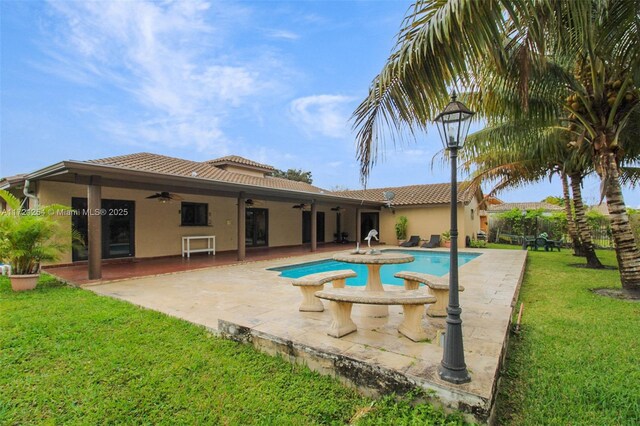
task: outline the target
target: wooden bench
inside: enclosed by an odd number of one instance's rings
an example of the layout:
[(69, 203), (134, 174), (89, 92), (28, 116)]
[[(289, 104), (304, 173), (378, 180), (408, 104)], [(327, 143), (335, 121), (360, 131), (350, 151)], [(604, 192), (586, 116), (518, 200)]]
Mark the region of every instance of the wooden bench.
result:
[(352, 304), (388, 305), (402, 305), (404, 314), (403, 320), (398, 329), (400, 333), (414, 341), (427, 340), (427, 335), (421, 324), (425, 304), (435, 303), (436, 298), (420, 290), (378, 291), (364, 291), (360, 289), (346, 288), (335, 288), (316, 292), (315, 297), (322, 299), (329, 300), (331, 304), (332, 321), (327, 335), (338, 338), (357, 330), (357, 326), (351, 318)]
[(324, 289), (324, 283), (332, 282), (334, 288), (344, 288), (347, 278), (358, 276), (353, 270), (338, 270), (311, 274), (293, 280), (292, 285), (301, 288), (303, 299), (298, 311), (309, 312), (320, 312), (324, 311), (324, 306), (320, 300), (315, 297), (316, 292)]
[[(436, 299), (435, 304), (431, 305), (427, 311), (427, 315), (434, 317), (446, 317), (447, 315), (446, 309), (448, 305), (449, 293), (449, 284), (441, 279), (437, 277), (428, 274), (410, 271), (402, 271), (395, 274), (394, 276), (398, 278), (404, 279), (404, 285), (407, 290), (414, 290), (419, 288), (420, 283), (424, 284), (428, 287), (429, 291)], [(464, 291), (464, 287), (459, 284), (459, 290), (460, 292)]]

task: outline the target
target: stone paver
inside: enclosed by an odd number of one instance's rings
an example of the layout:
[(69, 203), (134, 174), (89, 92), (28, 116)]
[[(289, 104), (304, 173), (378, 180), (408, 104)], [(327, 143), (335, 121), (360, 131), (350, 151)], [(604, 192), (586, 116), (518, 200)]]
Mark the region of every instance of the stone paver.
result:
[[(444, 404), (453, 408), (475, 411), (475, 420), (484, 421), (489, 416), (510, 321), (526, 258), (526, 251), (468, 249), (483, 254), (460, 268), (460, 283), (466, 290), (460, 294), (466, 362), (472, 379), (468, 384), (454, 385), (438, 379), (437, 368), (442, 357), (442, 349), (437, 342), (413, 342), (396, 331), (403, 318), (401, 306), (389, 306), (389, 318), (370, 318), (361, 315), (362, 305), (353, 305), (352, 319), (359, 326), (357, 331), (338, 339), (326, 335), (331, 319), (331, 312), (299, 312), (300, 290), (291, 285), (291, 279), (280, 277), (278, 272), (266, 268), (331, 258), (332, 253), (319, 253), (291, 258), (217, 267), (167, 275), (119, 281), (88, 287), (94, 292), (124, 300), (205, 326), (215, 332), (219, 330), (219, 322), (247, 328), (254, 337), (253, 345), (268, 353), (282, 353), (321, 372), (336, 375), (351, 383), (359, 383), (358, 378), (350, 377), (346, 367), (336, 368), (347, 360), (350, 368), (371, 368), (378, 374), (388, 374), (396, 384), (403, 380), (433, 390)], [(444, 318), (433, 318), (425, 316), (421, 322), (429, 335), (434, 337), (445, 328)], [(384, 286), (396, 290), (402, 289), (395, 286)], [(371, 379), (373, 389), (377, 379)]]

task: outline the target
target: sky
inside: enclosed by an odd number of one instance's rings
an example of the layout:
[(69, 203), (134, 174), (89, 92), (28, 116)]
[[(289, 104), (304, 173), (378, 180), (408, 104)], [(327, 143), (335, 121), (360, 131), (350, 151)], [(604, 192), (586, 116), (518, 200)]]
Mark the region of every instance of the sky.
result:
[[(139, 152), (148, 152), (199, 161), (235, 154), (285, 170), (291, 168), (311, 171), (315, 185), (328, 189), (361, 189), (351, 116), (389, 55), (410, 1), (154, 1), (0, 1), (0, 177), (30, 172), (63, 160), (86, 160)], [(436, 130), (432, 129), (401, 146), (386, 143), (381, 161), (371, 170), (368, 188), (444, 182), (449, 180), (448, 164), (430, 165), (442, 147)], [(549, 195), (561, 195), (558, 179), (498, 194), (505, 201), (538, 201)], [(598, 202), (599, 182), (589, 178), (584, 187), (585, 199), (590, 205)], [(624, 190), (625, 200), (629, 206), (640, 207), (640, 191)]]

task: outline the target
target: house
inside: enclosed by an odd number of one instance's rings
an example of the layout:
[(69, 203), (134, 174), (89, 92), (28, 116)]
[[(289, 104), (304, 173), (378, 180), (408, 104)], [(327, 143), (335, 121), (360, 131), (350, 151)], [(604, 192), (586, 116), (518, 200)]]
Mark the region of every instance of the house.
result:
[[(395, 244), (394, 226), (397, 213), (409, 217), (409, 232), (427, 237), (432, 233), (441, 233), (449, 228), (449, 184), (425, 185), (357, 191), (332, 192), (309, 184), (269, 176), (275, 168), (238, 156), (231, 156), (199, 162), (149, 153), (137, 153), (88, 161), (62, 161), (31, 173), (0, 180), (0, 187), (26, 199), (27, 203), (62, 204), (72, 207), (74, 214), (59, 218), (70, 230), (72, 226), (84, 236), (87, 243), (85, 248), (76, 248), (59, 261), (63, 264), (88, 261), (89, 279), (100, 279), (102, 260), (116, 258), (149, 258), (180, 255), (183, 250), (182, 239), (188, 236), (215, 236), (215, 250), (220, 251), (237, 251), (238, 260), (245, 259), (247, 250), (257, 247), (279, 247), (309, 244), (311, 251), (315, 251), (318, 243), (329, 242), (339, 239), (342, 232), (347, 232), (349, 240), (362, 239), (371, 228), (379, 229), (382, 243)], [(473, 236), (478, 229), (476, 213), (479, 191), (462, 191), (459, 198), (460, 236)], [(390, 208), (382, 193), (391, 190), (397, 193)]]
[[(405, 216), (408, 221), (407, 236), (417, 235), (426, 240), (433, 234), (441, 234), (450, 229), (450, 217), (451, 185), (447, 183), (440, 183), (360, 190), (338, 191), (333, 194), (358, 199), (364, 202), (374, 202), (383, 203), (383, 209), (374, 211), (366, 209), (361, 209), (361, 238), (365, 237), (369, 229), (378, 229), (380, 240), (388, 244), (396, 244), (395, 225), (399, 216)], [(466, 238), (475, 239), (480, 228), (479, 206), (483, 199), (481, 190), (476, 187), (468, 187), (464, 190), (462, 185), (458, 195), (457, 205), (458, 209), (458, 228), (459, 236), (458, 243), (460, 247), (464, 247)]]
[(545, 202), (512, 202), (510, 203), (501, 203), (489, 205), (487, 208), (487, 212), (489, 215), (494, 214), (498, 214), (510, 211), (516, 209), (521, 211), (538, 210), (542, 210), (544, 214), (549, 215), (555, 213), (564, 211), (565, 207)]

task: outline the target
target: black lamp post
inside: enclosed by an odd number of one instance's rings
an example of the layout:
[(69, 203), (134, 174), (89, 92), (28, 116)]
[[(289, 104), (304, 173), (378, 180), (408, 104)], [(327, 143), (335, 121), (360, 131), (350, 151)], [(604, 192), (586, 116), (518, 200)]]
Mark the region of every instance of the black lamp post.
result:
[(459, 305), (458, 258), (457, 200), (457, 151), (463, 147), (469, 128), (473, 112), (460, 102), (456, 101), (456, 95), (454, 91), (449, 104), (445, 108), (435, 119), (444, 147), (449, 153), (451, 161), (451, 227), (450, 234), (451, 238), (450, 259), (449, 290), (449, 301), (447, 309), (446, 328), (443, 356), (439, 370), (439, 375), (443, 380), (457, 384), (465, 383), (471, 380), (465, 364), (462, 332), (461, 309)]

